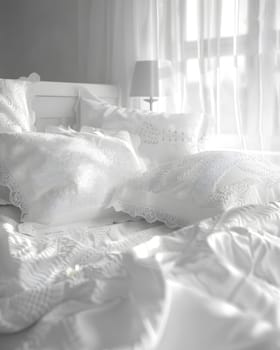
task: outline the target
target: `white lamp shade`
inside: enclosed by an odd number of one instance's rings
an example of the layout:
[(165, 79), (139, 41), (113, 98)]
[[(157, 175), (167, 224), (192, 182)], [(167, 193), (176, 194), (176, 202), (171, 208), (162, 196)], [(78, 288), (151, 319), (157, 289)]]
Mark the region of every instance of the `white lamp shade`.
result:
[(130, 96), (155, 97), (159, 96), (159, 74), (158, 61), (154, 60), (147, 60), (143, 61), (137, 61), (135, 65), (130, 94)]

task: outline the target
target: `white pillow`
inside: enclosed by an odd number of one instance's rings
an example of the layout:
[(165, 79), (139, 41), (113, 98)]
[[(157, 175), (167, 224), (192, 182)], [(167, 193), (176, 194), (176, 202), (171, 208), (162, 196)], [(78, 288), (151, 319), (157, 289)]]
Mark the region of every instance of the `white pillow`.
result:
[(111, 195), (112, 190), (143, 169), (130, 143), (122, 135), (110, 136), (104, 135), (100, 132), (92, 133), (77, 133), (65, 131), (63, 135), (31, 132), (27, 133), (3, 133), (0, 138), (0, 185), (8, 187), (11, 192), (11, 198), (12, 204), (19, 207), (22, 212), (22, 220), (47, 224), (63, 224), (76, 221), (93, 219), (103, 214)]
[(92, 99), (80, 97), (77, 109), (77, 118), (80, 129), (85, 126), (89, 126), (106, 130), (125, 130), (138, 138), (139, 148), (139, 155), (145, 160), (147, 165), (155, 165), (176, 159), (188, 154), (197, 152), (198, 142), (202, 124), (202, 117), (198, 114), (178, 114), (156, 113), (146, 111), (123, 108), (109, 104), (97, 98)]
[(173, 162), (154, 169), (130, 181), (125, 185), (115, 191), (110, 206), (119, 211), (125, 212), (134, 217), (139, 216), (144, 218), (149, 222), (160, 221), (171, 227), (181, 227), (198, 221), (205, 218), (217, 215), (228, 209), (248, 204), (266, 203), (271, 201), (280, 200), (280, 169), (272, 164), (261, 159), (254, 158), (244, 153), (232, 152), (213, 151), (211, 152), (203, 152), (185, 157), (183, 160)]
[(31, 101), (30, 88), (32, 83), (30, 81), (22, 80), (16, 80), (2, 79), (0, 82), (0, 133), (5, 132), (15, 132), (30, 131), (34, 129), (34, 115), (31, 108)]
[[(29, 77), (18, 80), (0, 79), (0, 133), (7, 132), (16, 132), (29, 131), (34, 129), (34, 113), (32, 109), (32, 94), (31, 89), (34, 73), (29, 76)], [(0, 205), (10, 204), (9, 197), (9, 189), (4, 186), (0, 186)]]

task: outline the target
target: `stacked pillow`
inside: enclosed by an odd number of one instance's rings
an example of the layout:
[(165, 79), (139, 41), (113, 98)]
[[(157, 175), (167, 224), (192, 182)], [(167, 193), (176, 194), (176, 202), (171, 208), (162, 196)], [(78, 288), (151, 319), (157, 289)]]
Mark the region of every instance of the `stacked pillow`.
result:
[(88, 127), (99, 128), (106, 132), (123, 130), (129, 132), (138, 150), (138, 156), (144, 160), (147, 166), (155, 166), (179, 158), (188, 154), (196, 153), (198, 149), (198, 143), (200, 135), (202, 123), (202, 116), (198, 114), (177, 114), (157, 113), (146, 111), (123, 108), (112, 105), (93, 96), (92, 98), (80, 97), (77, 108), (77, 119), (79, 130), (86, 130)]
[(143, 217), (149, 222), (160, 221), (171, 227), (181, 227), (218, 214), (235, 207), (250, 204), (266, 203), (280, 199), (280, 172), (278, 168), (260, 158), (253, 157), (245, 153), (225, 151), (198, 152), (198, 147), (202, 124), (202, 116), (195, 114), (174, 114), (158, 113), (122, 108), (110, 104), (93, 96), (80, 97), (76, 107), (79, 132), (58, 128), (50, 128), (48, 134), (33, 132), (34, 127), (28, 90), (28, 81), (2, 81), (2, 93), (0, 97), (0, 179), (0, 204), (9, 203), (9, 193), (13, 204), (21, 208), (22, 220), (54, 225), (95, 218), (106, 212), (121, 211), (130, 215)]
[(34, 122), (30, 105), (28, 81), (2, 80), (0, 130), (3, 134), (0, 139), (0, 203), (5, 204), (9, 203), (9, 195), (12, 204), (19, 207), (22, 212), (22, 220), (54, 225), (83, 220), (98, 218), (107, 208), (114, 190), (121, 185), (125, 185), (127, 180), (146, 170), (149, 165), (157, 165), (186, 154), (196, 152), (201, 122), (200, 116), (194, 115), (155, 113), (116, 107), (94, 96), (78, 99), (77, 118), (81, 132), (56, 128), (50, 128), (48, 133), (33, 132)]
[(9, 203), (9, 191), (12, 204), (21, 208), (23, 221), (31, 221), (47, 224), (60, 224), (98, 217), (109, 205), (112, 195), (117, 188), (126, 185), (127, 180), (135, 177), (151, 166), (156, 166), (192, 153), (196, 153), (202, 120), (200, 115), (155, 113), (118, 107), (110, 104), (94, 96), (80, 97), (77, 107), (77, 119), (81, 133), (70, 130), (56, 130), (44, 134), (35, 132), (30, 104), (27, 81), (7, 81), (2, 81), (1, 109), (0, 130), (3, 134), (0, 140), (0, 195), (3, 204)]

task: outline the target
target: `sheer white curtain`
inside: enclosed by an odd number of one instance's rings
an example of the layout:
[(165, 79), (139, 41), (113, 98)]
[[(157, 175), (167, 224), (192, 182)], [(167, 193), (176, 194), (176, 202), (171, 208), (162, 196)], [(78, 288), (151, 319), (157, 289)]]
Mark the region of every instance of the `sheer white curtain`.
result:
[(121, 89), (122, 105), (128, 105), (130, 101), (129, 96), (129, 91), (135, 62), (140, 56), (148, 58), (154, 56), (154, 44), (153, 35), (157, 34), (153, 25), (154, 18), (151, 9), (153, 1), (143, 0), (78, 0), (78, 19), (79, 75), (84, 82), (106, 83), (119, 85)]
[(162, 96), (155, 105), (157, 109), (180, 112), (193, 111), (203, 114), (208, 135), (221, 135), (218, 139), (228, 143), (232, 139), (236, 148), (266, 150), (280, 150), (280, 0), (116, 0), (79, 0), (79, 19), (80, 65), (85, 81), (116, 83), (122, 87), (124, 105), (129, 103), (129, 89), (135, 60), (159, 60), (161, 69), (159, 77)]
[(260, 150), (280, 150), (279, 136), (279, 100), (278, 87), (279, 81), (278, 77), (277, 57), (279, 53), (278, 33), (280, 21), (279, 8), (280, 2), (275, 0), (189, 0), (192, 4), (196, 3), (197, 9), (196, 21), (198, 30), (197, 35), (197, 58), (193, 58), (193, 64), (199, 67), (200, 102), (202, 110), (208, 118), (213, 132), (226, 135), (225, 141), (230, 140), (231, 135), (236, 137), (238, 148)]

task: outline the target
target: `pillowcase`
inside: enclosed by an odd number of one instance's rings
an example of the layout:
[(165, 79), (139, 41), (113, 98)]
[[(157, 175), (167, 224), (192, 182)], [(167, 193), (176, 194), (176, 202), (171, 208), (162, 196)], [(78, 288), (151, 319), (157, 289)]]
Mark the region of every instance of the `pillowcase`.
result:
[(91, 133), (76, 133), (72, 131), (67, 134), (66, 129), (63, 134), (39, 133), (32, 132), (26, 133), (3, 133), (0, 138), (0, 185), (8, 187), (11, 192), (11, 203), (20, 208), (22, 212), (21, 220), (53, 225), (93, 219), (103, 214), (111, 195), (113, 189), (134, 175), (138, 171), (143, 170), (142, 164), (138, 159), (131, 145), (123, 135), (109, 136), (104, 135), (100, 132)]
[(5, 132), (16, 132), (29, 131), (33, 130), (34, 126), (34, 115), (32, 111), (31, 104), (30, 88), (32, 83), (30, 81), (22, 80), (6, 80), (2, 79), (0, 82), (0, 133)]
[[(34, 123), (35, 119), (31, 104), (32, 98), (31, 88), (34, 77), (36, 75), (37, 82), (39, 77), (36, 73), (32, 73), (29, 77), (20, 79), (22, 80), (0, 80), (0, 133), (7, 132), (16, 132), (29, 131), (34, 129)], [(9, 197), (9, 189), (3, 186), (0, 186), (0, 205), (10, 204)]]
[(160, 164), (183, 156), (187, 154), (197, 152), (198, 142), (202, 124), (202, 117), (198, 114), (178, 114), (156, 113), (145, 111), (122, 108), (110, 104), (97, 98), (92, 99), (80, 97), (77, 109), (77, 118), (80, 130), (84, 126), (89, 126), (106, 130), (125, 130), (138, 139), (136, 142), (139, 146), (138, 150), (140, 155), (145, 161), (147, 165)]
[(237, 152), (208, 151), (188, 156), (182, 160), (173, 162), (154, 169), (143, 174), (115, 191), (110, 205), (116, 210), (125, 212), (134, 217), (139, 216), (144, 218), (149, 222), (160, 221), (171, 227), (179, 227), (194, 223), (206, 218), (217, 215), (231, 208), (249, 204), (267, 203), (271, 201), (280, 200), (280, 169), (274, 165), (261, 159)]

